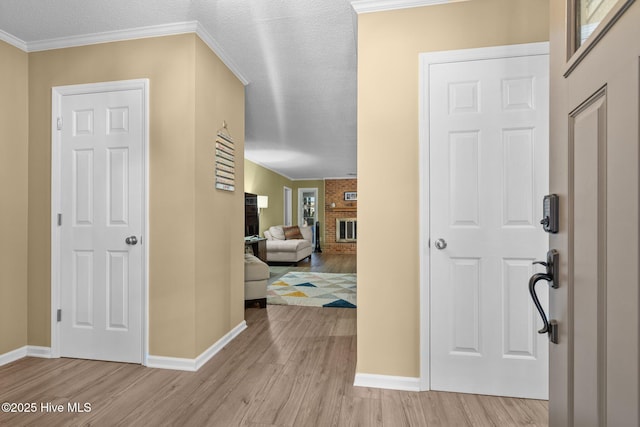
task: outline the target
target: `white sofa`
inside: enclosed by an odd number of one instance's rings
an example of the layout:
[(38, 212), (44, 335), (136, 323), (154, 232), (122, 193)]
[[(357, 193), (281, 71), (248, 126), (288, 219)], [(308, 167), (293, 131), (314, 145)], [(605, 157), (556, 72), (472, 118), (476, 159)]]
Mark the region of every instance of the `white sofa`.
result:
[[(313, 235), (312, 227), (299, 227), (295, 226), (291, 227), (285, 227), (280, 225), (271, 227), (263, 233), (267, 241), (266, 240), (267, 261), (270, 262), (296, 263), (308, 257), (310, 258), (313, 251), (312, 245)], [(296, 229), (299, 229), (299, 234), (296, 239)]]
[(269, 266), (258, 259), (258, 258), (250, 254), (245, 254), (244, 271), (245, 307), (247, 307), (258, 304), (260, 308), (266, 308), (266, 299), (268, 280), (270, 276)]

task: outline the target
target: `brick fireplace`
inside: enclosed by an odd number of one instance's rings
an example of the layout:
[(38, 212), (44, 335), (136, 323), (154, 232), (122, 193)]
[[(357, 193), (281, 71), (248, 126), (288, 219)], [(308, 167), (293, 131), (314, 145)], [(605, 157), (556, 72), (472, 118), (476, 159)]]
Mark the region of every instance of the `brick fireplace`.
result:
[[(357, 243), (354, 241), (357, 236), (357, 200), (345, 200), (345, 193), (357, 193), (357, 179), (327, 179), (325, 182), (325, 238), (322, 248), (323, 252), (328, 253), (335, 253), (356, 254)], [(337, 220), (342, 220), (342, 235), (345, 237), (342, 242), (337, 242), (337, 235), (340, 231), (340, 226)]]

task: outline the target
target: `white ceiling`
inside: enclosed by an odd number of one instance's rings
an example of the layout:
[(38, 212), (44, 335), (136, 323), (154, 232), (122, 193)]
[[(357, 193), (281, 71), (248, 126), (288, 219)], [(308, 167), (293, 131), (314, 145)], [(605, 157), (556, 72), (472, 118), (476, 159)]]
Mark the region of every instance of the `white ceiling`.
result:
[(28, 51), (138, 37), (196, 31), (246, 85), (245, 157), (292, 179), (309, 179), (356, 176), (356, 72), (357, 18), (354, 10), (363, 13), (469, 0), (0, 0), (0, 38)]
[(246, 157), (292, 179), (303, 179), (350, 176), (356, 172), (356, 15), (348, 0), (1, 0), (0, 5), (0, 30), (5, 32), (4, 39), (15, 37), (31, 51), (53, 39), (62, 39), (169, 24), (198, 21), (240, 73), (249, 83), (246, 88)]

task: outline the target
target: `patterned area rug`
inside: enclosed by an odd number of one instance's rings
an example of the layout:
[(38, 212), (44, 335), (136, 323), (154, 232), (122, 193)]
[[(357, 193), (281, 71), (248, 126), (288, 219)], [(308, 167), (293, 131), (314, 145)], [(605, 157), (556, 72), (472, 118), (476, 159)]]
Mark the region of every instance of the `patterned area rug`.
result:
[(311, 272), (289, 272), (268, 286), (267, 297), (267, 303), (277, 305), (292, 305), (322, 307), (356, 308), (356, 274), (319, 273)]

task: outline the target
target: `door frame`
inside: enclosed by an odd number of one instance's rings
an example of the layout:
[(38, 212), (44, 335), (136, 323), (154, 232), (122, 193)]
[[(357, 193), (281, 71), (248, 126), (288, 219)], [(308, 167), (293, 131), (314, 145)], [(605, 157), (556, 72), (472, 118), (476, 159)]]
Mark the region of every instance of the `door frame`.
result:
[(310, 225), (312, 228), (312, 234), (313, 238), (312, 241), (312, 245), (315, 245), (316, 241), (315, 228), (315, 224), (318, 220), (319, 217), (318, 204), (319, 191), (317, 187), (311, 188), (298, 188), (297, 212), (298, 214), (297, 222), (298, 226), (303, 226), (302, 221), (304, 216), (303, 201), (303, 192), (313, 192), (315, 195), (315, 201), (316, 207), (314, 215), (314, 224)]
[[(315, 195), (316, 208), (315, 213), (315, 221), (319, 220), (318, 219), (318, 190), (317, 186), (312, 188), (298, 188), (298, 192), (297, 211), (298, 215), (297, 222), (299, 226), (303, 226), (301, 222), (304, 215), (303, 208), (303, 192), (313, 192)], [(314, 224), (310, 226), (316, 226)]]
[(288, 226), (292, 225), (293, 221), (293, 209), (292, 205), (293, 201), (293, 193), (291, 188), (283, 185), (283, 210), (284, 214), (283, 221), (283, 225)]
[(143, 235), (141, 239), (142, 261), (142, 305), (141, 309), (142, 317), (141, 330), (142, 344), (142, 364), (146, 366), (149, 352), (148, 345), (149, 291), (149, 261), (148, 257), (149, 237), (149, 223), (148, 218), (149, 204), (149, 78), (85, 84), (52, 87), (51, 146), (51, 290), (51, 357), (60, 358), (60, 324), (57, 320), (57, 311), (60, 307), (60, 291), (61, 259), (60, 255), (61, 233), (58, 224), (58, 214), (61, 209), (62, 183), (61, 156), (61, 133), (58, 129), (58, 120), (62, 112), (62, 100), (64, 96), (131, 90), (141, 90), (142, 94), (143, 164), (142, 178), (143, 182), (142, 191), (144, 200), (142, 209)]
[(429, 72), (430, 66), (438, 64), (493, 59), (549, 54), (549, 42), (540, 42), (523, 44), (433, 52), (419, 54), (419, 228), (419, 275), (420, 307), (419, 311), (420, 325), (420, 355), (419, 362), (420, 366), (419, 387), (420, 391), (430, 390), (430, 331), (431, 327), (430, 318), (430, 292), (431, 288), (430, 277), (431, 270), (430, 265), (430, 176), (429, 163), (430, 159), (429, 120), (430, 115), (429, 106), (429, 89), (430, 77)]

